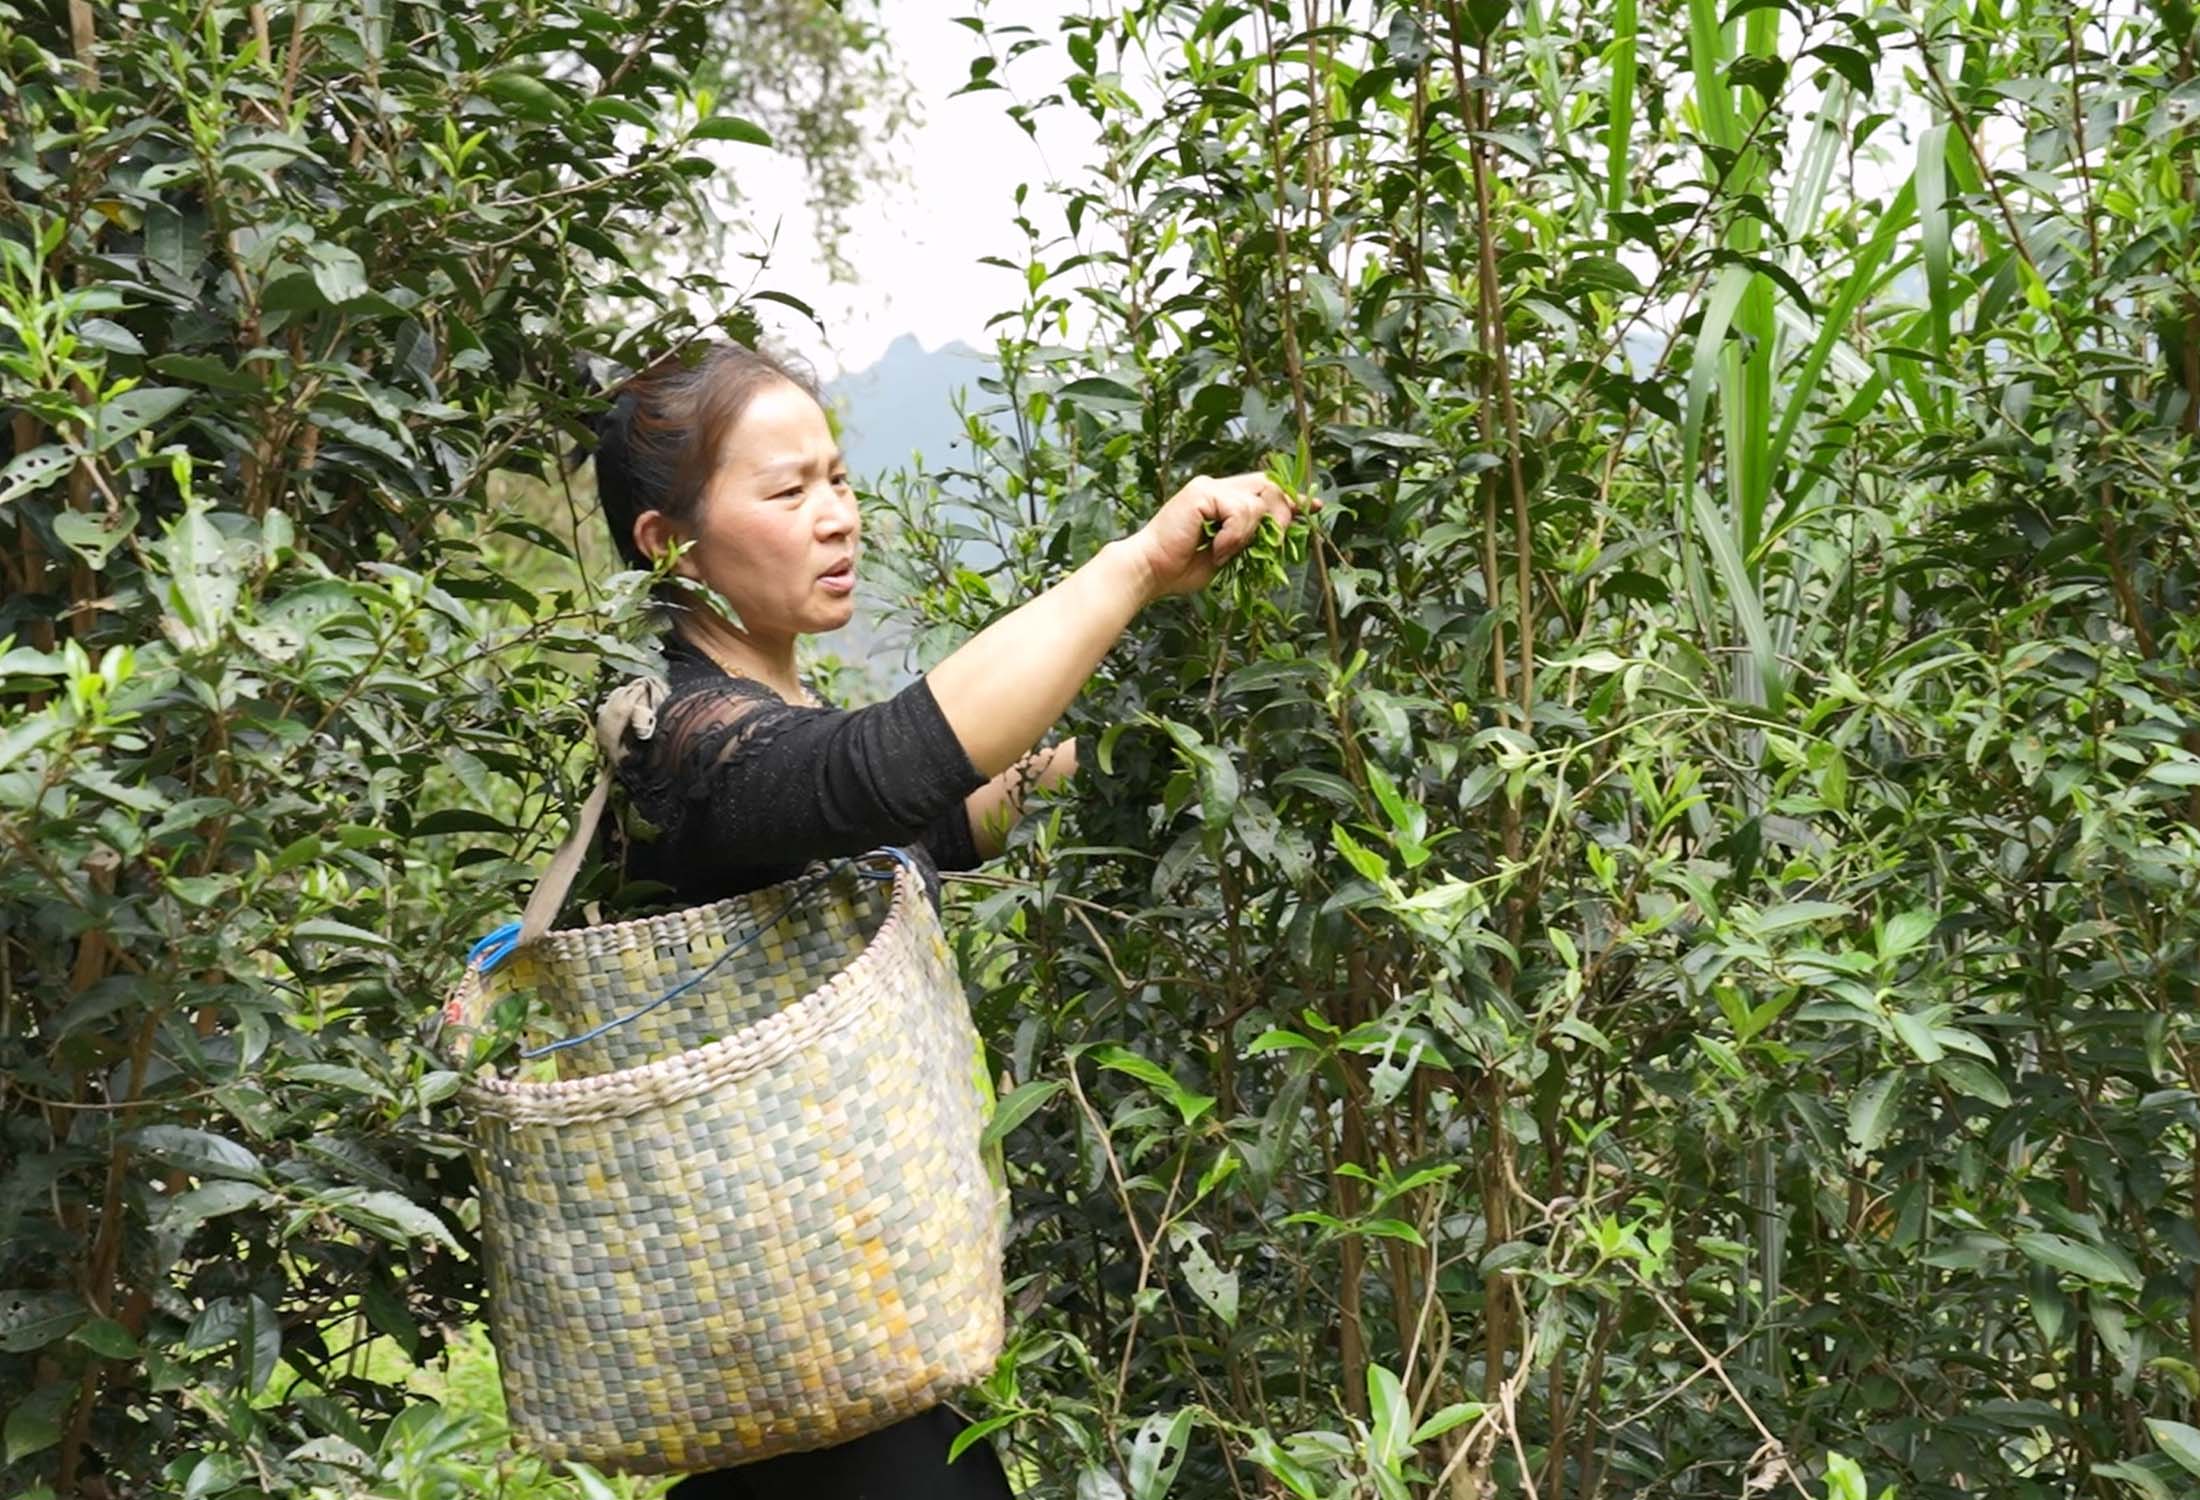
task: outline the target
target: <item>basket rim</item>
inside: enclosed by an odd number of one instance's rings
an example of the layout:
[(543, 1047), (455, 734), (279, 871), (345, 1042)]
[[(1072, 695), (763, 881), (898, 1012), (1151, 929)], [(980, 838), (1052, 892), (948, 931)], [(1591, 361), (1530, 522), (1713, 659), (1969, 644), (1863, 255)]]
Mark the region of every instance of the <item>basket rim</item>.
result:
[[(812, 860), (800, 872), (782, 881), (704, 902), (609, 922), (547, 930), (537, 941), (536, 947), (548, 945), (560, 957), (576, 943), (627, 933), (630, 929), (658, 928), (671, 929), (684, 925), (691, 926), (700, 915), (729, 907), (758, 905), (773, 895), (810, 878), (819, 865), (830, 866), (830, 861)], [(880, 848), (847, 857), (850, 863), (887, 857)], [(466, 979), (479, 976), (479, 961), (468, 964)]]
[[(535, 1082), (502, 1077), (466, 1077), (461, 1086), (460, 1097), (501, 1116), (513, 1102), (546, 1105), (568, 1101), (578, 1103), (598, 1095), (629, 1090), (640, 1084), (692, 1074), (737, 1052), (750, 1050), (784, 1030), (808, 1030), (819, 1036), (836, 1030), (861, 1011), (860, 1003), (872, 987), (862, 983), (884, 960), (891, 943), (901, 938), (914, 900), (925, 900), (911, 866), (895, 860), (894, 884), (886, 915), (859, 953), (842, 969), (805, 997), (714, 1041), (643, 1064), (577, 1078)], [(561, 929), (545, 936), (603, 934), (678, 918), (678, 913), (665, 913), (580, 928)], [(701, 912), (744, 901), (796, 882), (792, 880), (688, 908), (683, 912)], [(481, 982), (479, 962), (471, 963), (453, 991), (454, 995)], [(726, 1073), (726, 1079), (745, 1075), (749, 1068)], [(760, 1057), (759, 1068), (772, 1060)]]

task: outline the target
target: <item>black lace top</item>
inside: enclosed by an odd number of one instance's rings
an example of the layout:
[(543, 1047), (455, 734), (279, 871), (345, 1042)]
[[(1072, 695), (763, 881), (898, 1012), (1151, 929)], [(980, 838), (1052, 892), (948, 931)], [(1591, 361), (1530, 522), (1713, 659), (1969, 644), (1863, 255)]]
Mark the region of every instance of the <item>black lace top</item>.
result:
[(963, 800), (987, 780), (972, 765), (921, 677), (884, 702), (855, 709), (791, 705), (762, 682), (730, 674), (672, 630), (663, 639), (668, 685), (652, 738), (636, 743), (619, 768), (619, 816), (606, 819), (605, 862), (624, 876), (611, 903), (623, 913), (655, 905), (694, 905), (793, 878), (811, 861), (847, 856), (891, 843), (914, 853), (935, 905), (939, 898), (938, 870), (971, 868), (979, 862)]

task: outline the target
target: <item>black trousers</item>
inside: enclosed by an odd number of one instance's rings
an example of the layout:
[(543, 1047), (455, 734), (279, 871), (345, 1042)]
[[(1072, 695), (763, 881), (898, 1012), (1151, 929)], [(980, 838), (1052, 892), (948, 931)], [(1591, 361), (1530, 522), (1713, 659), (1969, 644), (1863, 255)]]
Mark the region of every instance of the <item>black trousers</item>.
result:
[(949, 1446), (967, 1424), (943, 1404), (873, 1433), (829, 1448), (787, 1454), (732, 1468), (688, 1475), (670, 1489), (665, 1500), (1011, 1500), (1012, 1492), (989, 1439), (974, 1442), (950, 1467), (946, 1457)]

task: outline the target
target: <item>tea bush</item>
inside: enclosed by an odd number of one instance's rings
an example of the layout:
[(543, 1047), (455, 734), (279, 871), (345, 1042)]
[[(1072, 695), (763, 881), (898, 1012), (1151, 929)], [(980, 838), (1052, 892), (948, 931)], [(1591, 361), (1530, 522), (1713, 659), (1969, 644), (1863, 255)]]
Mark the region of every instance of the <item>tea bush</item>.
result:
[(1016, 1348), (984, 1396), (1043, 1495), (2174, 1494), (2200, 1473), (2193, 999), (2196, 791), (2191, 480), (2200, 361), (2192, 238), (2195, 105), (2190, 11), (2044, 6), (1310, 4), (1146, 5), (1068, 23), (1028, 106), (1088, 113), (1105, 160), (1051, 204), (1020, 195), (1029, 296), (1000, 332), (1001, 372), (970, 410), (971, 461), (898, 486), (913, 533), (944, 496), (985, 516), (1007, 561), (979, 575), (919, 542), (902, 550), (934, 650), (1023, 596), (1184, 480), (1300, 449), (1328, 508), (1258, 621), (1223, 591), (1150, 611), (1070, 715), (1097, 753), (1075, 794), (1019, 831), (1013, 869), (970, 901), (967, 969), (1017, 1116)]
[(207, 6), (70, 3), (63, 13), (5, 6), (5, 230), (0, 239), (0, 368), (11, 411), (0, 565), (0, 1253), (0, 1489), (9, 1494), (480, 1493), (579, 1481), (498, 1452), (495, 1407), (422, 1399), (409, 1379), (475, 1319), (481, 1292), (470, 1175), (447, 1103), (459, 1081), (420, 1031), (472, 940), (502, 918), (594, 770), (584, 753), (600, 674), (644, 667), (633, 606), (646, 579), (607, 568), (601, 524), (569, 490), (564, 464), (605, 378), (701, 331), (687, 303), (718, 301), (717, 327), (750, 338), (756, 323), (714, 276), (637, 276), (649, 226), (702, 220), (697, 187), (767, 135), (687, 83), (721, 16), (709, 5)]

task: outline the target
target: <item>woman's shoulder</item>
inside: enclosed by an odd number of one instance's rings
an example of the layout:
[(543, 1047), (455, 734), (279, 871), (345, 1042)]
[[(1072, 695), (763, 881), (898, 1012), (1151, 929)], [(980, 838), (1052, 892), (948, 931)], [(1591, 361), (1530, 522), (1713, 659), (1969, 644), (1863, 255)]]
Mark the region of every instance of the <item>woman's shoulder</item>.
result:
[(617, 776), (642, 803), (657, 807), (703, 788), (739, 751), (770, 742), (789, 722), (839, 710), (788, 703), (777, 690), (759, 680), (727, 671), (703, 651), (670, 632), (663, 642), (666, 687), (646, 736), (630, 736), (618, 766)]
[[(694, 693), (712, 693), (784, 704), (788, 701), (775, 689), (758, 679), (733, 673), (675, 631), (667, 631), (659, 645), (666, 664), (667, 700)], [(799, 680), (815, 701), (810, 705), (787, 704), (791, 707), (834, 707), (807, 674)]]

